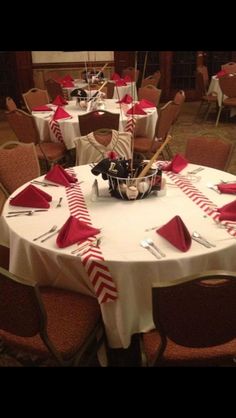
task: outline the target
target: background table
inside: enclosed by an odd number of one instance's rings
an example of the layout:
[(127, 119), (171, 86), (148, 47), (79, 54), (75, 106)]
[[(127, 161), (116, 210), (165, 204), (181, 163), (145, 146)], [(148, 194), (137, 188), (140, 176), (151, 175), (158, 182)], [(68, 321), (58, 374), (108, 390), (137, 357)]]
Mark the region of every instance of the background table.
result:
[[(145, 199), (136, 201), (125, 201), (110, 197), (107, 186), (107, 182), (98, 177), (100, 196), (96, 201), (91, 201), (91, 190), (95, 177), (91, 174), (89, 166), (75, 167), (78, 179), (83, 181), (81, 188), (94, 227), (102, 228), (101, 250), (118, 291), (118, 300), (101, 304), (102, 313), (110, 347), (128, 347), (132, 334), (148, 331), (154, 327), (152, 315), (151, 286), (173, 283), (178, 279), (210, 269), (219, 269), (236, 270), (236, 238), (231, 237), (227, 231), (221, 228), (190, 198), (165, 174), (167, 181), (167, 195), (160, 197), (151, 195)], [(61, 227), (70, 216), (64, 187), (39, 187), (54, 197), (48, 212), (36, 213), (32, 216), (23, 216), (12, 218), (6, 218), (7, 211), (21, 209), (9, 205), (9, 201), (6, 202), (0, 222), (1, 238), (11, 248), (10, 271), (28, 280), (35, 280), (41, 284), (70, 289), (94, 296), (94, 290), (79, 258), (70, 253), (76, 248), (76, 244), (63, 249), (57, 248), (55, 237), (43, 243), (39, 241), (33, 242), (33, 238), (48, 230), (54, 224)], [(191, 233), (196, 230), (217, 246), (207, 249), (193, 240), (190, 250), (183, 253), (153, 231), (145, 232), (146, 228), (163, 225), (176, 215), (180, 216)], [(192, 184), (202, 193), (219, 207), (234, 200), (236, 196), (217, 193), (207, 187), (207, 182), (216, 183), (222, 180), (235, 180), (235, 176), (228, 173), (206, 167), (199, 175), (200, 181)], [(167, 256), (159, 260), (139, 245), (140, 240), (148, 237), (152, 238), (157, 244)], [(183, 175), (196, 166), (190, 164), (180, 173)], [(56, 208), (59, 197), (63, 197), (61, 208)], [(13, 193), (16, 195), (24, 186)]]
[[(58, 121), (63, 139), (67, 149), (71, 149), (75, 148), (74, 141), (75, 137), (81, 136), (79, 128), (78, 115), (80, 114), (84, 114), (85, 112), (79, 109), (75, 101), (69, 101), (68, 105), (62, 107), (73, 117), (68, 119), (62, 119)], [(147, 115), (137, 115), (135, 116), (137, 120), (135, 130), (135, 135), (146, 136), (149, 138), (153, 138), (155, 131), (156, 124), (158, 116), (156, 107), (153, 108), (145, 109)], [(52, 117), (52, 113), (32, 112), (38, 128), (41, 140), (51, 138), (52, 141), (55, 141), (55, 137), (50, 128), (49, 122)], [(105, 99), (105, 110), (114, 113), (120, 113), (120, 121), (119, 130), (123, 132), (125, 129), (128, 118), (123, 110), (129, 110), (127, 106), (123, 107), (114, 99)]]

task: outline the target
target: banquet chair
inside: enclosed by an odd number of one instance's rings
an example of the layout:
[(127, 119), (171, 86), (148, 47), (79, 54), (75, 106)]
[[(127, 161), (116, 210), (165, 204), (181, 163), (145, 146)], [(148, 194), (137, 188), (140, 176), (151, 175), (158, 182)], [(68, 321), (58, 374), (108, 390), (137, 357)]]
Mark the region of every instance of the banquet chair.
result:
[(49, 103), (49, 98), (47, 90), (40, 89), (36, 88), (33, 88), (22, 94), (23, 99), (27, 109), (28, 109), (29, 113), (31, 113), (33, 108), (36, 106), (44, 105)]
[(114, 152), (120, 157), (127, 159), (131, 159), (131, 144), (132, 144), (130, 132), (120, 132), (116, 130), (108, 129), (99, 129), (88, 134), (89, 135), (79, 137), (74, 139), (74, 143), (76, 148), (76, 165), (82, 165), (92, 163), (96, 163), (107, 157), (109, 153)]
[[(159, 109), (158, 114), (158, 119), (156, 125), (155, 131), (154, 138), (151, 138), (139, 136), (134, 136), (134, 153), (141, 154), (144, 158), (148, 158), (153, 155), (166, 139), (167, 135), (171, 132), (173, 125), (176, 120), (176, 116), (178, 113), (179, 106), (181, 106), (181, 104), (174, 103), (173, 101), (169, 101), (163, 106)], [(170, 159), (173, 157), (172, 152), (168, 143), (161, 154), (164, 159)]]
[(119, 130), (119, 120), (120, 116), (119, 113), (113, 113), (103, 110), (98, 110), (100, 111), (95, 110), (88, 113), (78, 115), (79, 124), (79, 128), (81, 135), (82, 136), (86, 135), (91, 132), (95, 131), (98, 129), (106, 128), (110, 129)]
[(139, 76), (140, 71), (138, 69), (134, 69), (136, 68), (130, 66), (130, 67), (125, 68), (122, 72), (122, 78), (127, 77), (125, 76), (129, 76), (132, 82), (136, 81), (135, 82), (137, 83)]
[(65, 145), (61, 143), (51, 142), (45, 142), (40, 140), (39, 133), (33, 116), (19, 109), (11, 112), (6, 112), (6, 117), (10, 125), (19, 141), (25, 143), (34, 143), (39, 161), (46, 164), (47, 171), (53, 164), (60, 162), (59, 161), (63, 162), (66, 158), (66, 149)]
[(71, 291), (49, 287), (40, 287), (31, 280), (24, 280), (10, 273), (4, 269), (0, 267), (0, 337), (5, 347), (19, 359), (20, 355), (27, 365), (31, 364), (41, 366), (85, 366), (90, 364), (92, 359), (96, 356), (97, 351), (104, 339), (100, 308), (96, 298)]
[(51, 78), (52, 79), (47, 79), (45, 82), (46, 89), (51, 101), (53, 101), (58, 95), (62, 97), (63, 97), (63, 90), (61, 84), (55, 80)]
[(107, 89), (107, 99), (112, 99), (114, 94), (115, 84), (113, 81), (110, 81), (108, 80), (106, 85)]
[(17, 109), (17, 108), (16, 104), (12, 98), (8, 96), (7, 98), (6, 96), (6, 108), (8, 111), (12, 111)]
[(222, 102), (219, 108), (216, 121), (216, 125), (217, 127), (220, 117), (223, 107), (227, 107), (230, 111), (231, 108), (236, 108), (236, 74), (227, 74), (224, 76), (219, 78), (219, 85), (222, 92)]
[(193, 164), (202, 165), (210, 167), (221, 170), (228, 171), (235, 145), (236, 144), (223, 140), (219, 138), (202, 136), (198, 136), (196, 137), (192, 137), (187, 139), (185, 151), (185, 156), (188, 161)]
[(35, 178), (40, 176), (40, 168), (34, 143), (27, 144), (23, 144), (19, 142), (15, 141), (8, 141), (1, 145), (0, 150), (0, 178), (1, 188), (7, 197), (15, 191), (19, 187), (25, 183)]
[[(208, 86), (206, 80), (206, 75), (204, 75), (203, 71), (199, 70), (199, 67), (197, 67), (196, 78), (196, 88), (200, 97), (200, 104), (197, 111), (196, 115), (194, 119), (195, 123), (199, 117), (200, 118), (202, 110), (204, 110), (203, 115), (204, 120), (207, 120), (208, 116), (213, 105), (217, 108), (218, 105), (217, 94), (213, 92), (211, 93), (207, 93)], [(205, 109), (203, 108), (206, 107)]]
[(182, 109), (184, 103), (186, 98), (184, 90), (178, 90), (175, 95), (173, 99), (173, 104), (178, 105), (174, 107), (175, 109), (175, 114), (173, 119), (173, 123), (175, 123), (178, 119)]
[(138, 90), (138, 100), (145, 99), (153, 103), (154, 103), (155, 106), (158, 107), (160, 100), (162, 90), (156, 88), (154, 85), (150, 84), (151, 85), (147, 85), (144, 87), (140, 87)]
[(155, 329), (143, 334), (141, 342), (147, 366), (175, 367), (200, 366), (233, 365), (233, 361), (236, 351), (236, 322), (235, 309), (236, 287), (236, 272), (216, 270), (203, 272), (202, 274), (185, 277), (170, 285), (152, 286), (152, 310)]
[(141, 87), (144, 87), (148, 85), (155, 85), (153, 86), (157, 87), (160, 81), (161, 75), (160, 71), (158, 71), (153, 74), (143, 79), (141, 83)]

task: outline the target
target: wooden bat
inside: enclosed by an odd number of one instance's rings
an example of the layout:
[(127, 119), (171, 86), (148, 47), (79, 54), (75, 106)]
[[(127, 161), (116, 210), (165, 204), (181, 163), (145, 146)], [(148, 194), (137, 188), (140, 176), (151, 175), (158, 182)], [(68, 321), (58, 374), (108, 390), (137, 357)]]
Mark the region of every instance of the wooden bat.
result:
[(172, 138), (172, 136), (170, 135), (168, 135), (163, 143), (159, 149), (158, 147), (158, 149), (149, 162), (143, 169), (139, 175), (138, 178), (143, 177), (145, 177), (147, 173), (151, 167), (154, 162), (155, 162), (162, 151), (167, 144)]

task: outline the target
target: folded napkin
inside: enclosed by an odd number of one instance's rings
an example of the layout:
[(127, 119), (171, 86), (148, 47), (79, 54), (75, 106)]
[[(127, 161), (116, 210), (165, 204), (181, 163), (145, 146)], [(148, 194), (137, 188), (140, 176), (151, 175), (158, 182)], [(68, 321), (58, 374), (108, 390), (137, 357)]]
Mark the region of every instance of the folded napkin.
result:
[(137, 103), (127, 111), (126, 114), (144, 115), (146, 115), (146, 113), (138, 103)]
[(75, 177), (70, 175), (66, 170), (58, 164), (55, 164), (49, 172), (45, 175), (45, 179), (46, 179), (55, 183), (68, 187), (72, 184), (70, 183), (74, 183), (78, 181)]
[(57, 237), (56, 244), (57, 242), (58, 247), (63, 248), (71, 245), (79, 241), (83, 241), (92, 236), (94, 236), (100, 233), (100, 229), (94, 228), (82, 221), (81, 221), (73, 216), (70, 216), (67, 220), (66, 222), (61, 229)]
[(132, 82), (132, 80), (130, 76), (128, 75), (127, 74), (124, 78), (124, 81), (128, 83)]
[(143, 108), (151, 108), (156, 107), (154, 103), (146, 99), (141, 99), (139, 102), (139, 106), (140, 104), (141, 108), (145, 109)]
[(74, 87), (75, 85), (73, 81), (69, 80), (63, 80), (65, 79), (61, 80), (61, 83), (63, 87)]
[(117, 73), (113, 73), (111, 77), (112, 78), (110, 79), (115, 81), (116, 80), (120, 80), (121, 78), (119, 74)]
[(192, 241), (191, 236), (187, 228), (179, 215), (178, 217), (178, 215), (173, 218), (167, 223), (158, 229), (157, 228), (156, 232), (167, 240), (174, 246), (180, 250), (184, 252), (185, 252), (190, 249), (191, 243)]
[(127, 86), (126, 82), (122, 79), (117, 79), (119, 80), (115, 80), (115, 83), (117, 87), (126, 86)]
[(52, 104), (59, 106), (66, 105), (69, 103), (61, 96), (59, 95), (53, 100)]
[(49, 203), (52, 199), (52, 197), (47, 193), (39, 189), (33, 185), (28, 185), (27, 187), (14, 197), (10, 200), (10, 204), (15, 206), (19, 206), (37, 208), (48, 208), (50, 207)]
[(62, 81), (74, 81), (74, 79), (68, 74), (66, 75), (62, 78)]
[(57, 120), (64, 119), (72, 118), (73, 117), (62, 108), (63, 107), (58, 106), (53, 116), (53, 120)]
[(219, 220), (227, 220), (236, 221), (236, 200), (234, 201), (229, 203), (225, 205), (220, 208), (219, 208), (216, 210), (220, 213), (219, 217)]
[(130, 94), (125, 94), (123, 98), (120, 100), (116, 102), (118, 103), (122, 103), (129, 104), (133, 102), (133, 100), (132, 96), (128, 95)]
[(182, 155), (178, 154), (175, 155), (175, 156), (169, 164), (168, 163), (166, 167), (163, 167), (163, 170), (167, 171), (171, 171), (175, 173), (178, 173), (187, 166), (188, 162)]
[(218, 190), (222, 193), (232, 194), (236, 194), (236, 183), (224, 184), (226, 183), (222, 183), (217, 185)]
[(40, 111), (38, 112), (47, 111), (52, 111), (52, 109), (46, 105), (39, 105), (41, 106), (36, 106), (32, 108), (32, 111)]
[(224, 76), (228, 73), (224, 70), (220, 70), (216, 75), (217, 78), (219, 78)]

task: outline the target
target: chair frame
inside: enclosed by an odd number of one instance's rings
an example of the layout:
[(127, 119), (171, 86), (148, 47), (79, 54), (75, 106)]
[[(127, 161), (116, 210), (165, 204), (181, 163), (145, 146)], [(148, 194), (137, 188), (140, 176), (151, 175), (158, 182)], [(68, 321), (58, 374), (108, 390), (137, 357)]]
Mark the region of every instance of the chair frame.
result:
[[(203, 289), (198, 291), (208, 292), (209, 297), (224, 298), (225, 294), (221, 292), (223, 287), (231, 286), (231, 291), (236, 292), (236, 273), (231, 271), (215, 270), (212, 270), (182, 278), (168, 285), (152, 286), (152, 301), (153, 317), (155, 328), (158, 332), (161, 340), (159, 348), (156, 353), (155, 357), (148, 365), (149, 367), (161, 365), (165, 351), (167, 347), (169, 338), (176, 344), (184, 347), (205, 348), (222, 344), (229, 342), (236, 338), (236, 326), (232, 333), (221, 324), (217, 326), (207, 323), (209, 334), (196, 336), (193, 331), (193, 336), (181, 329), (176, 328), (177, 332), (173, 331), (174, 326), (172, 323), (171, 312), (167, 315), (166, 308), (162, 316), (162, 306), (165, 306), (165, 300), (168, 299), (168, 292), (172, 292), (171, 298), (174, 299), (177, 291), (180, 296), (180, 304), (183, 297), (180, 293), (186, 291), (193, 292), (197, 285)], [(222, 327), (221, 334), (218, 333), (220, 325)], [(209, 308), (206, 304), (206, 310)], [(223, 335), (225, 331), (227, 336)], [(199, 294), (197, 297), (200, 298)]]
[[(2, 329), (7, 332), (12, 333), (20, 337), (30, 337), (38, 334), (47, 348), (49, 352), (56, 361), (61, 366), (77, 365), (81, 359), (81, 358), (95, 337), (101, 329), (101, 322), (98, 323), (77, 352), (75, 357), (72, 359), (64, 360), (61, 354), (53, 343), (47, 331), (47, 313), (43, 301), (39, 287), (36, 282), (25, 280), (16, 276), (4, 269), (0, 267), (0, 280), (1, 278), (0, 289), (2, 284), (2, 280), (11, 287), (14, 281), (19, 290), (24, 292), (25, 302), (32, 308), (32, 316), (39, 318), (31, 324), (31, 328), (27, 329), (28, 324), (27, 317), (28, 313), (25, 314), (24, 322), (26, 326), (23, 332), (19, 331), (21, 327), (22, 315), (19, 319), (17, 313), (14, 317), (14, 325), (13, 330), (11, 325), (8, 325), (6, 319), (5, 321), (0, 318), (0, 330)], [(97, 349), (101, 345), (104, 335), (101, 335), (96, 345)], [(12, 309), (9, 306), (9, 311)], [(14, 296), (14, 289), (13, 291), (13, 298)], [(7, 291), (11, 292), (11, 289)]]
[[(49, 102), (49, 98), (47, 90), (45, 90), (37, 88), (31, 88), (31, 89), (24, 93), (22, 95), (24, 102), (29, 113), (31, 113), (34, 106), (48, 104)], [(40, 99), (37, 98), (41, 97), (40, 98)]]

